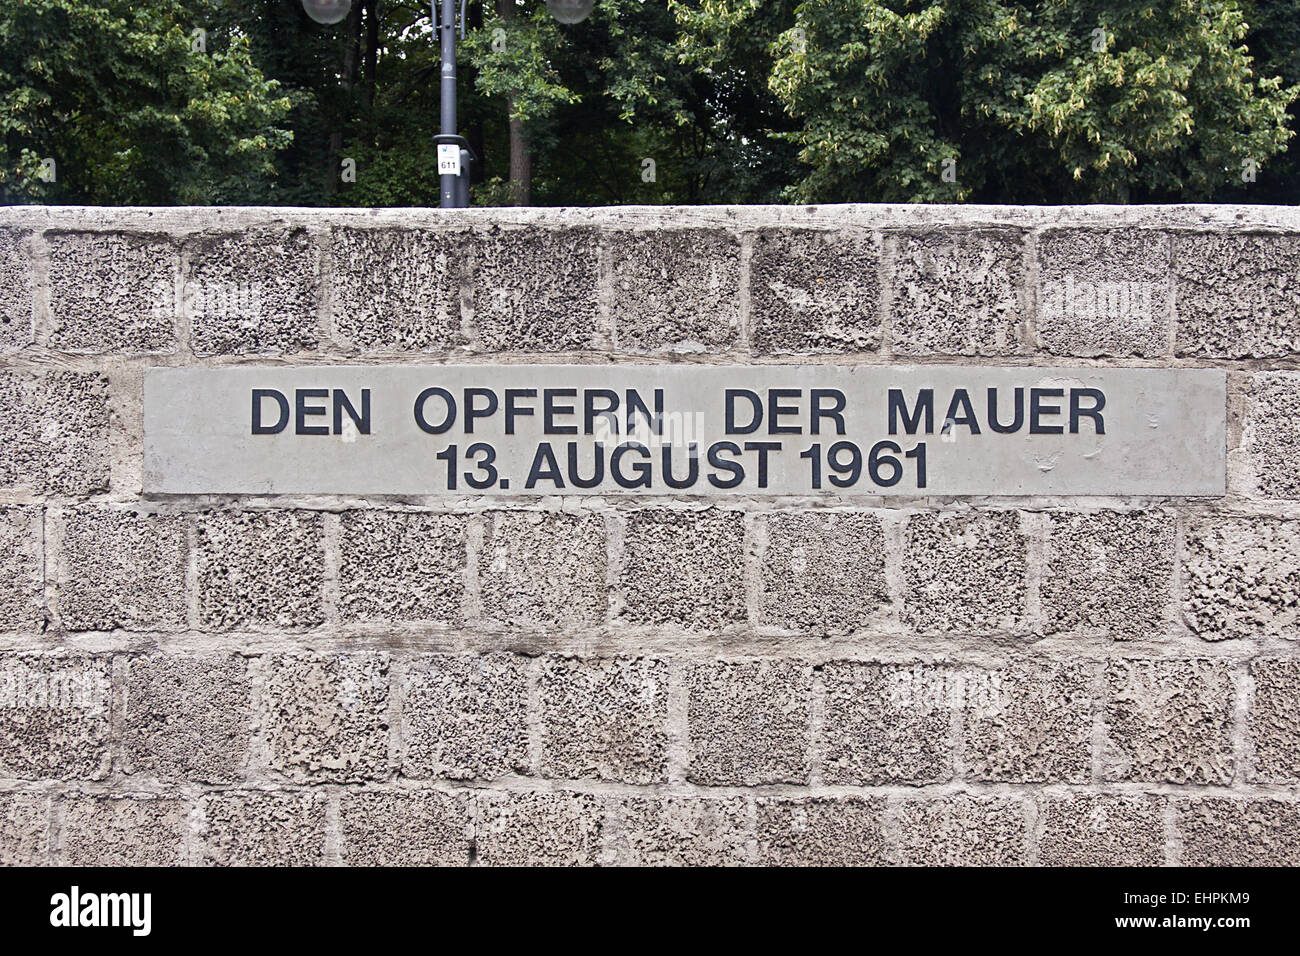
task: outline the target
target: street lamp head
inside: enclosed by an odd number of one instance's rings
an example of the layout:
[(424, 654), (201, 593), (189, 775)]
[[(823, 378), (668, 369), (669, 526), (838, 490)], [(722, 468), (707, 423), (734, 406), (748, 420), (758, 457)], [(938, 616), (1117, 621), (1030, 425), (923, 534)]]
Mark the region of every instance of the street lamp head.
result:
[(590, 15), (594, 6), (594, 0), (547, 0), (546, 7), (558, 22), (566, 24), (575, 24), (583, 21)]
[(351, 6), (351, 0), (302, 0), (302, 6), (310, 18), (321, 24), (335, 24), (347, 17)]

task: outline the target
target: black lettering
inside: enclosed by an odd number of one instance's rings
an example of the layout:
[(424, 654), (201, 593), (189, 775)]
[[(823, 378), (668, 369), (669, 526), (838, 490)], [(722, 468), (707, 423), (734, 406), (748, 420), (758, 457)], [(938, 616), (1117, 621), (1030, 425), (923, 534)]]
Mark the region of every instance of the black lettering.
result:
[[(474, 421), (478, 418), (487, 418), (495, 414), (499, 406), (499, 400), (494, 390), (487, 388), (465, 388), (464, 393), (464, 399), (466, 404), (465, 415), (465, 431), (468, 435), (474, 432)], [(487, 398), (486, 404), (480, 408), (475, 405), (475, 398)]]
[(780, 451), (782, 447), (781, 442), (745, 442), (744, 447), (745, 451), (756, 451), (758, 455), (757, 481), (759, 488), (766, 488), (768, 484), (768, 453), (772, 451)]
[(1030, 388), (1030, 434), (1062, 434), (1065, 428), (1061, 425), (1045, 425), (1040, 422), (1040, 415), (1055, 415), (1060, 413), (1061, 409), (1059, 405), (1041, 405), (1041, 399), (1061, 397), (1065, 394), (1063, 389), (1055, 388), (1050, 389)]
[(505, 389), (506, 423), (505, 434), (510, 435), (515, 435), (515, 418), (535, 415), (535, 410), (530, 407), (517, 407), (515, 403), (517, 398), (531, 398), (536, 396), (537, 392), (535, 388), (526, 388), (522, 389)]
[(665, 484), (674, 489), (680, 489), (692, 487), (697, 481), (699, 473), (698, 446), (694, 443), (690, 443), (687, 449), (688, 464), (687, 475), (683, 480), (675, 478), (672, 468), (672, 446), (667, 444), (663, 445), (661, 451), (663, 477)]
[[(650, 450), (643, 444), (634, 442), (622, 443), (615, 448), (612, 454), (610, 464), (611, 473), (616, 483), (622, 487), (630, 489), (639, 487), (648, 488), (652, 487), (652, 480), (650, 459), (651, 455)], [(637, 478), (630, 478), (625, 475), (621, 467), (622, 458), (628, 452), (634, 449), (643, 454), (643, 461), (634, 462), (631, 467), (636, 474)]]
[[(1079, 419), (1086, 416), (1092, 419), (1095, 427), (1095, 434), (1101, 435), (1105, 433), (1104, 421), (1101, 412), (1105, 406), (1106, 400), (1104, 394), (1100, 389), (1090, 388), (1071, 389), (1070, 396), (1070, 433), (1074, 434), (1078, 433)], [(1082, 408), (1079, 404), (1080, 398), (1091, 398), (1094, 403), (1091, 408)]]
[[(730, 434), (749, 434), (757, 431), (762, 422), (763, 412), (761, 399), (755, 392), (745, 389), (725, 389), (725, 433)], [(742, 398), (750, 403), (752, 410), (752, 421), (744, 426), (740, 426), (736, 420), (735, 400)]]
[[(454, 423), (456, 415), (456, 403), (454, 398), (448, 390), (440, 387), (430, 387), (422, 391), (417, 397), (414, 407), (414, 415), (418, 426), (427, 433), (434, 434), (440, 434), (449, 430)], [(442, 422), (436, 426), (429, 423), (424, 414), (424, 408), (428, 399), (435, 396), (443, 400), (445, 407), (445, 416)]]
[(768, 434), (797, 434), (801, 431), (798, 425), (780, 425), (779, 416), (797, 415), (798, 411), (798, 405), (780, 405), (781, 398), (799, 398), (803, 391), (799, 389), (777, 389), (768, 389)]
[(555, 398), (576, 397), (578, 391), (573, 388), (564, 388), (560, 389), (544, 389), (543, 396), (544, 413), (543, 418), (543, 434), (555, 434), (568, 435), (577, 434), (577, 425), (556, 425), (554, 421), (555, 415), (572, 415), (576, 412), (574, 405), (556, 405)]
[(934, 417), (932, 388), (918, 389), (916, 406), (909, 415), (902, 389), (888, 389), (888, 434), (893, 435), (898, 433), (898, 417), (902, 419), (905, 431), (910, 435), (916, 433), (923, 413), (925, 423), (924, 434), (932, 434)]
[(549, 442), (544, 442), (539, 444), (526, 481), (526, 489), (533, 489), (537, 482), (544, 479), (553, 482), (554, 486), (561, 489), (565, 487), (558, 463), (553, 450)]
[[(846, 397), (843, 391), (838, 389), (815, 388), (810, 391), (811, 399), (811, 434), (816, 435), (820, 434), (820, 419), (829, 418), (835, 422), (835, 434), (843, 435), (847, 432), (844, 417), (842, 413), (846, 406)], [(825, 410), (821, 406), (823, 398), (831, 398), (834, 402), (834, 406)]]
[[(608, 389), (586, 389), (584, 393), (584, 430), (583, 434), (590, 435), (594, 433), (594, 424), (597, 417), (604, 419), (611, 435), (619, 434), (618, 419), (615, 413), (619, 407), (619, 397), (615, 391)], [(608, 403), (605, 408), (597, 410), (594, 403), (597, 398), (603, 399)]]
[(296, 389), (295, 394), (296, 413), (295, 422), (295, 433), (305, 435), (329, 435), (329, 425), (306, 425), (306, 416), (327, 415), (328, 409), (324, 406), (308, 406), (308, 399), (329, 399), (329, 389)]
[(998, 389), (991, 386), (988, 390), (988, 419), (990, 428), (996, 433), (1012, 433), (1022, 428), (1024, 417), (1024, 390), (1021, 386), (1014, 389), (1014, 416), (1012, 422), (1009, 426), (1003, 425), (999, 421), (997, 408), (998, 402)]
[(729, 441), (720, 441), (711, 445), (707, 453), (707, 459), (710, 466), (730, 474), (731, 478), (720, 478), (715, 472), (708, 475), (709, 482), (715, 487), (722, 489), (729, 489), (738, 486), (744, 479), (744, 468), (740, 462), (726, 460), (719, 457), (720, 453), (725, 451), (737, 457), (741, 455), (741, 449), (736, 443)]
[(634, 418), (639, 415), (645, 419), (650, 428), (652, 434), (661, 435), (664, 410), (664, 394), (662, 389), (656, 388), (654, 392), (654, 408), (653, 415), (638, 392), (628, 389), (625, 400), (626, 410), (626, 426), (629, 434), (634, 430)]
[[(966, 425), (971, 435), (980, 435), (980, 429), (974, 413), (970, 398), (966, 389), (960, 388), (954, 390), (945, 421), (945, 429), (950, 424), (955, 427), (957, 425)], [(961, 417), (957, 417), (960, 412)]]
[[(277, 434), (283, 431), (289, 422), (290, 414), (290, 405), (285, 395), (276, 389), (252, 389), (252, 401), (251, 434)], [(263, 424), (262, 407), (264, 398), (273, 398), (278, 407), (278, 418), (274, 424)]]
[(568, 474), (570, 484), (575, 487), (587, 489), (598, 486), (604, 479), (604, 446), (601, 442), (594, 443), (594, 455), (593, 476), (589, 479), (584, 478), (579, 474), (578, 461), (578, 444), (570, 441), (567, 445)]
[(343, 430), (343, 415), (345, 411), (353, 422), (359, 434), (367, 435), (371, 434), (370, 414), (370, 404), (371, 390), (367, 388), (361, 388), (361, 412), (359, 417), (356, 410), (342, 389), (333, 389), (333, 425), (335, 434), (341, 434)]

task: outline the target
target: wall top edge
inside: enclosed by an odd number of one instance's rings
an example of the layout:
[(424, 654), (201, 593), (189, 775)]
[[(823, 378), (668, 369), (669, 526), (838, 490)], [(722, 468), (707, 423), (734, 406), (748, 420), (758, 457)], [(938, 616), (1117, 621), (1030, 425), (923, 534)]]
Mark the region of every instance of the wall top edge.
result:
[(436, 208), (188, 207), (0, 206), (0, 227), (39, 229), (60, 228), (151, 230), (174, 232), (238, 229), (262, 226), (322, 228), (333, 226), (451, 229), (473, 226), (583, 226), (607, 229), (687, 227), (718, 227), (739, 230), (804, 227), (817, 228), (995, 227), (1046, 228), (1061, 227), (1300, 231), (1300, 207), (1256, 205), (1129, 205), (1045, 206), (841, 204), (801, 206), (770, 205), (553, 207), (501, 207), (449, 211)]

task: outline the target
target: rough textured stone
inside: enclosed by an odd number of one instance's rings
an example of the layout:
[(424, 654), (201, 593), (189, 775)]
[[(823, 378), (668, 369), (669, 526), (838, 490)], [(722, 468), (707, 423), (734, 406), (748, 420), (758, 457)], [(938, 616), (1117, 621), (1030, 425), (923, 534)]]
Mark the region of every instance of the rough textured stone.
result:
[(1177, 547), (1175, 522), (1171, 514), (1159, 511), (1127, 513), (1109, 512), (1049, 514), (1041, 598), (1047, 632), (1103, 633), (1118, 640), (1163, 638), (1168, 630), (1171, 608), (1174, 559)]
[(927, 800), (904, 800), (895, 810), (901, 864), (915, 866), (1004, 866), (1023, 865), (1026, 859), (1026, 820), (1024, 803), (1016, 799), (957, 795)]
[(738, 341), (739, 315), (740, 249), (739, 240), (721, 229), (667, 229), (642, 232), (611, 232), (609, 237), (616, 339), (619, 351), (646, 352), (668, 351), (679, 352), (721, 351), (734, 347)]
[(292, 655), (274, 656), (267, 661), (264, 727), (272, 767), (296, 782), (319, 781), (341, 782), (389, 778), (388, 661), (385, 655), (314, 657)]
[(550, 352), (598, 348), (597, 319), (598, 233), (590, 228), (557, 229), (533, 228), (493, 230), (473, 234), (471, 242), (474, 259), (473, 326), (480, 346), (487, 351)]
[(688, 723), (690, 750), (689, 779), (704, 785), (746, 785), (806, 782), (809, 774), (808, 752), (812, 667), (798, 662), (766, 659), (757, 661), (712, 661), (690, 665), (688, 673)]
[(43, 514), (41, 508), (0, 508), (0, 631), (36, 630), (45, 622), (44, 606)]
[(1192, 631), (1205, 640), (1278, 636), (1294, 640), (1300, 633), (1300, 522), (1260, 518), (1208, 516), (1189, 520), (1183, 556), (1183, 617)]
[(752, 340), (756, 352), (791, 353), (865, 352), (877, 350), (881, 342), (879, 252), (871, 236), (857, 233), (789, 229), (761, 231), (755, 236), (750, 268)]
[(1251, 669), (1254, 685), (1254, 694), (1248, 720), (1249, 734), (1253, 748), (1252, 777), (1259, 780), (1288, 782), (1300, 779), (1300, 715), (1297, 711), (1297, 704), (1300, 700), (1300, 661), (1293, 659), (1263, 659), (1252, 662)]
[(1220, 660), (1118, 660), (1107, 664), (1108, 701), (1106, 707), (1107, 737), (1103, 760), (1106, 779), (1177, 783), (1230, 784), (1235, 773), (1232, 753), (1233, 687), (1228, 665)]
[(639, 510), (627, 514), (624, 536), (623, 562), (619, 582), (623, 603), (621, 615), (632, 624), (678, 624), (688, 628), (716, 629), (745, 619), (743, 555), (744, 549), (743, 516), (738, 512), (711, 509), (704, 511), (669, 511)]
[(16, 654), (0, 657), (0, 778), (35, 779), (103, 779), (108, 773), (111, 701), (111, 661), (106, 657), (77, 657), (58, 655)]
[(323, 519), (319, 513), (291, 511), (234, 511), (209, 513), (200, 519), (198, 536), (198, 571), (200, 619), (204, 627), (225, 630), (248, 626), (307, 627), (323, 623)]
[(434, 791), (392, 791), (386, 792), (350, 792), (341, 797), (342, 857), (345, 864), (359, 866), (463, 866), (469, 864), (472, 829), (468, 800), (465, 795)]
[(108, 379), (99, 373), (61, 372), (30, 373), (0, 371), (0, 410), (6, 423), (5, 440), (0, 445), (0, 486), (56, 495), (84, 495), (108, 489), (110, 477)]
[(1025, 621), (1027, 544), (1016, 512), (965, 512), (945, 513), (923, 512), (909, 516), (905, 531), (904, 580), (902, 617), (905, 623), (921, 632), (979, 631), (1021, 629)]
[(1027, 310), (1024, 293), (1024, 251), (1020, 234), (1009, 231), (935, 231), (900, 235), (896, 239), (896, 259), (891, 307), (891, 341), (895, 352), (905, 355), (1010, 355), (1021, 351), (1022, 330)]
[(402, 738), (406, 745), (401, 772), (408, 777), (444, 777), (456, 779), (492, 778), (529, 772), (527, 717), (528, 679), (526, 659), (512, 654), (496, 653), (480, 655), (441, 655), (424, 657), (413, 663), (404, 680)]
[(64, 627), (70, 630), (176, 630), (186, 626), (188, 605), (186, 581), (189, 555), (187, 515), (148, 515), (120, 509), (85, 508), (66, 511), (63, 517), (59, 590), (59, 612)]
[(34, 341), (33, 302), (34, 274), (29, 250), (31, 239), (31, 232), (2, 228), (0, 232), (0, 352), (16, 351), (29, 345)]
[(1169, 309), (1170, 238), (1163, 232), (1105, 229), (1063, 229), (1044, 232), (1038, 243), (1039, 281), (1038, 330), (1043, 349), (1051, 354), (1077, 356), (1158, 356), (1168, 354), (1170, 338)]
[(185, 279), (185, 303), (191, 326), (191, 346), (198, 355), (261, 353), (289, 353), (314, 350), (318, 345), (320, 328), (317, 306), (319, 263), (316, 247), (305, 228), (285, 230), (251, 230), (240, 233), (208, 235), (189, 241), (186, 252), (189, 265)]
[(760, 797), (757, 801), (758, 862), (763, 865), (802, 866), (847, 866), (878, 865), (886, 862), (886, 848), (882, 825), (885, 801), (874, 798), (843, 797), (782, 798)]
[(1300, 427), (1297, 423), (1295, 411), (1300, 405), (1300, 375), (1289, 372), (1269, 372), (1255, 375), (1250, 381), (1242, 440), (1242, 445), (1249, 463), (1251, 493), (1267, 498), (1300, 499)]
[(476, 801), (476, 842), (477, 860), (482, 865), (533, 866), (593, 865), (598, 859), (604, 822), (600, 804), (592, 795), (563, 791), (541, 792), (480, 792)]
[(363, 351), (408, 350), (445, 351), (464, 344), (460, 321), (459, 285), (463, 268), (460, 251), (464, 245), (464, 235), (410, 230), (335, 228), (332, 233), (331, 259), (333, 264), (331, 309), (335, 331), (352, 346)]
[(1175, 804), (1177, 825), (1182, 838), (1181, 865), (1188, 866), (1300, 866), (1300, 803), (1273, 799), (1250, 800), (1229, 798), (1206, 798), (1180, 801)]
[(623, 866), (714, 866), (743, 865), (748, 862), (748, 816), (745, 801), (739, 798), (713, 800), (682, 797), (630, 798), (619, 801), (610, 826), (609, 840), (615, 864)]
[(246, 660), (235, 655), (204, 655), (200, 656), (152, 654), (131, 659), (128, 664), (123, 742), (125, 772), (211, 783), (235, 782), (244, 776), (251, 730), (251, 689)]
[(823, 669), (825, 691), (822, 777), (826, 783), (867, 785), (899, 783), (920, 784), (950, 780), (952, 773), (951, 720), (958, 683), (952, 668), (917, 665), (912, 667), (843, 661), (826, 664)]
[(1164, 833), (1161, 802), (1158, 798), (1146, 796), (1117, 796), (1074, 793), (1064, 797), (1045, 797), (1039, 803), (1039, 864), (1048, 866), (1159, 866), (1164, 860)]
[(1292, 355), (1300, 350), (1300, 284), (1295, 279), (1300, 270), (1300, 235), (1201, 234), (1175, 234), (1174, 245), (1176, 324), (1176, 354), (1212, 358), (1262, 358)]
[(48, 862), (49, 799), (46, 795), (35, 793), (0, 794), (0, 866), (37, 866)]
[(106, 232), (69, 232), (46, 234), (49, 251), (49, 307), (51, 320), (50, 345), (57, 350), (93, 352), (167, 352), (175, 349), (176, 303), (176, 282), (179, 272), (179, 247), (174, 239), (158, 234), (137, 235)]
[(460, 515), (362, 510), (345, 512), (341, 518), (339, 587), (341, 619), (348, 622), (425, 620), (453, 623), (460, 619), (465, 580), (467, 519)]
[(667, 735), (668, 663), (648, 658), (588, 659), (549, 657), (544, 661), (540, 680), (541, 722), (541, 775), (550, 778), (600, 778), (638, 784), (667, 782)]
[(304, 791), (226, 791), (209, 795), (203, 801), (203, 860), (208, 865), (244, 866), (309, 866), (321, 864), (325, 847), (325, 820), (326, 798), (323, 793)]
[(761, 623), (810, 633), (851, 633), (872, 623), (889, 600), (884, 567), (884, 545), (880, 521), (875, 515), (861, 512), (777, 512), (766, 517), (767, 545), (762, 564), (760, 602)]
[(185, 823), (185, 811), (179, 800), (141, 796), (67, 797), (62, 801), (62, 864), (74, 866), (175, 866), (185, 864), (182, 833)]
[(602, 624), (608, 607), (607, 564), (604, 518), (600, 516), (520, 511), (489, 514), (480, 557), (479, 577), (483, 611), (487, 617), (510, 627), (570, 630)]
[(967, 673), (968, 686), (974, 690), (963, 701), (964, 762), (970, 779), (1013, 782), (1085, 782), (1089, 779), (1093, 703), (1089, 686), (1089, 666), (1079, 662), (1019, 661), (993, 671)]

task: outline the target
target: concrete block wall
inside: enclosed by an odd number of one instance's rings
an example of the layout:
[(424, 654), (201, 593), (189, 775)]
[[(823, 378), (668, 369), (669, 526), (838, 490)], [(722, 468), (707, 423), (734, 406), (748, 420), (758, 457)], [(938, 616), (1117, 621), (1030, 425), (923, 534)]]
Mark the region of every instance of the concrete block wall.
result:
[[(1259, 207), (840, 207), (560, 210), (0, 209), (0, 863), (609, 864), (622, 863), (1300, 864), (1300, 222), (1296, 209)], [(367, 363), (896, 364), (1213, 367), (1228, 371), (1228, 490), (1223, 498), (497, 497), (416, 498), (145, 496), (141, 493), (142, 371), (150, 366)]]

